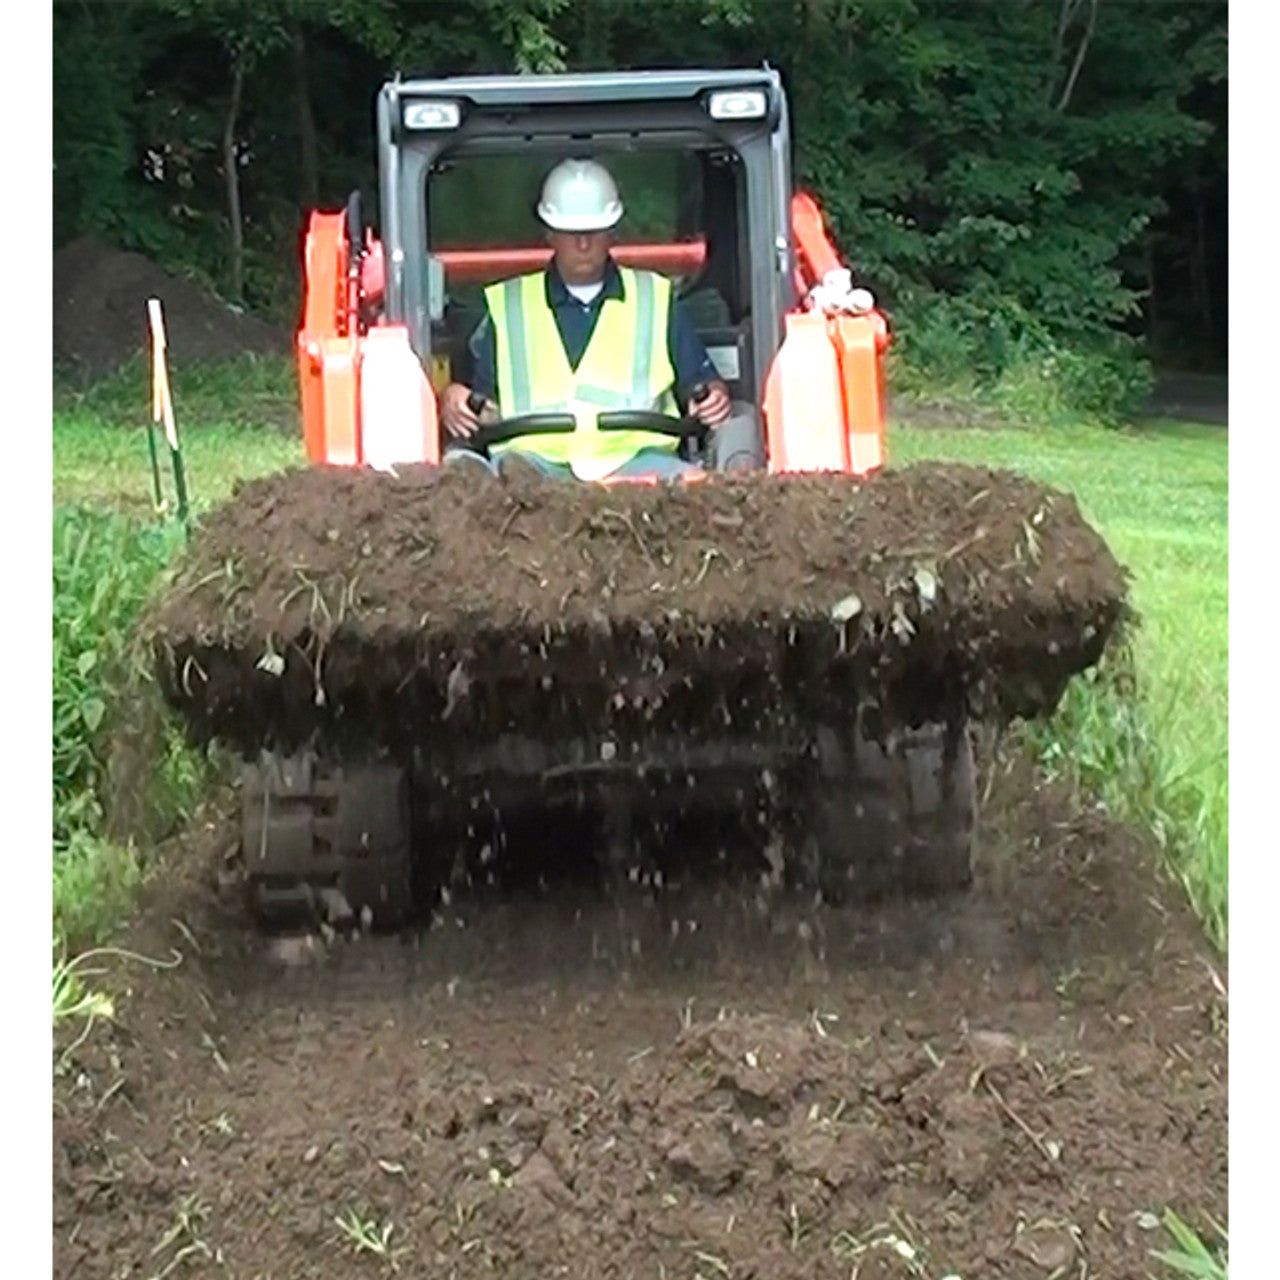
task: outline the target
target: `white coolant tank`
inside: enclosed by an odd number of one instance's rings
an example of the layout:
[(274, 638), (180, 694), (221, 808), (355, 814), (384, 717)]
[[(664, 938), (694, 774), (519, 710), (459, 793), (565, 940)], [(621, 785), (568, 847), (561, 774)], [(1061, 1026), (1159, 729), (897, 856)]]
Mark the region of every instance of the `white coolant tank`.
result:
[(839, 361), (827, 330), (825, 318), (815, 312), (786, 316), (786, 335), (776, 358), (772, 376), (776, 379), (774, 406), (783, 419), (774, 430), (782, 436), (784, 463), (776, 469), (791, 471), (845, 471), (848, 465)]
[(401, 326), (372, 327), (362, 340), (361, 387), (361, 428), (363, 460), (366, 464), (384, 470), (397, 464), (438, 460), (435, 398), (421, 365), (409, 343), (407, 329)]

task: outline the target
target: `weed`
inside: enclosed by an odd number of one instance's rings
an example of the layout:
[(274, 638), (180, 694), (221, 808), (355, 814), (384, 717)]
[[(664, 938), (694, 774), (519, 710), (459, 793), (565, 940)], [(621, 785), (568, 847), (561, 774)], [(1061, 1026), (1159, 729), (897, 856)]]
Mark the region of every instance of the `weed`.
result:
[(896, 1258), (908, 1275), (923, 1280), (930, 1275), (922, 1249), (912, 1241), (909, 1225), (891, 1211), (889, 1222), (876, 1224), (859, 1237), (848, 1231), (839, 1232), (832, 1241), (831, 1250), (841, 1261), (853, 1262), (855, 1275), (865, 1261), (872, 1256)]
[(201, 1234), (209, 1216), (208, 1206), (194, 1196), (184, 1196), (177, 1206), (174, 1223), (151, 1252), (152, 1257), (173, 1250), (162, 1269), (152, 1274), (149, 1280), (162, 1280), (180, 1267), (184, 1268), (199, 1260), (217, 1263), (222, 1262), (221, 1253), (206, 1243)]
[(1198, 1233), (1169, 1208), (1163, 1218), (1164, 1225), (1174, 1242), (1175, 1248), (1170, 1250), (1152, 1251), (1152, 1255), (1178, 1276), (1190, 1277), (1194, 1280), (1228, 1280), (1228, 1235), (1225, 1228), (1210, 1220), (1214, 1232), (1221, 1242), (1213, 1249), (1206, 1245)]
[(341, 1216), (334, 1219), (335, 1223), (345, 1239), (349, 1242), (356, 1254), (368, 1253), (378, 1258), (394, 1271), (398, 1270), (399, 1259), (405, 1255), (405, 1248), (392, 1246), (389, 1241), (394, 1228), (389, 1219), (380, 1224), (371, 1218), (362, 1218), (352, 1209), (348, 1208)]
[(784, 1216), (788, 1237), (788, 1241), (791, 1252), (795, 1253), (799, 1250), (812, 1229), (812, 1224), (804, 1219), (800, 1214), (796, 1205), (792, 1203)]
[(87, 986), (84, 979), (102, 975), (103, 970), (86, 968), (87, 961), (112, 956), (138, 961), (153, 968), (170, 969), (181, 963), (181, 956), (175, 952), (172, 959), (167, 961), (156, 960), (133, 952), (116, 948), (100, 948), (84, 952), (69, 961), (57, 951), (56, 943), (52, 969), (52, 1018), (54, 1028), (81, 1017), (86, 1020), (79, 1036), (64, 1050), (59, 1059), (60, 1067), (88, 1037), (97, 1020), (114, 1018), (114, 1005), (110, 997)]
[(228, 1113), (224, 1111), (200, 1126), (201, 1134), (207, 1136), (217, 1136), (225, 1138), (235, 1137), (235, 1128), (234, 1123)]
[(728, 1277), (732, 1274), (730, 1265), (720, 1256), (705, 1249), (691, 1246), (690, 1251), (693, 1257), (699, 1265), (695, 1271), (695, 1277), (702, 1277), (706, 1280), (706, 1274), (702, 1270), (703, 1266), (710, 1268), (710, 1274), (717, 1277)]
[(68, 962), (64, 957), (55, 957), (52, 972), (52, 1020), (55, 1028), (63, 1023), (83, 1016), (90, 1025), (98, 1018), (111, 1019), (114, 1015), (114, 1006), (110, 998), (104, 994), (87, 989), (76, 967), (84, 956)]
[(65, 839), (72, 827), (97, 827), (102, 821), (102, 785), (105, 775), (104, 733), (110, 726), (111, 703), (125, 682), (130, 629), (157, 579), (178, 546), (179, 536), (175, 530), (136, 522), (116, 514), (73, 508), (56, 510), (53, 523), (53, 726), (54, 840)]

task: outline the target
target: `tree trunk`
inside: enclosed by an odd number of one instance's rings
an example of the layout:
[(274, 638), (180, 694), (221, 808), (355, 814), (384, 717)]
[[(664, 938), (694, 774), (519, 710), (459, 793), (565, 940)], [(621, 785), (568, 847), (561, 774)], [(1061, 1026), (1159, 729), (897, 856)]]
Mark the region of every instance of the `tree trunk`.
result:
[(601, 69), (607, 65), (602, 35), (601, 4), (602, 0), (583, 5), (582, 56), (584, 65), (590, 69)]
[(240, 57), (236, 57), (233, 64), (231, 95), (226, 117), (223, 135), (223, 162), (226, 181), (231, 247), (231, 288), (233, 300), (238, 304), (243, 304), (244, 253), (242, 217), (236, 141), (236, 129), (244, 79), (244, 63)]
[(1085, 56), (1093, 35), (1096, 23), (1098, 0), (1090, 0), (1090, 10), (1086, 28), (1081, 39), (1068, 79), (1056, 108), (1058, 112), (1064, 111), (1068, 104), (1084, 62)]
[(1148, 234), (1145, 239), (1144, 250), (1145, 265), (1147, 280), (1147, 301), (1146, 308), (1148, 341), (1158, 340), (1159, 317), (1154, 242), (1154, 235)]
[(1203, 333), (1202, 339), (1207, 345), (1213, 342), (1213, 318), (1208, 275), (1207, 257), (1208, 253), (1206, 212), (1203, 185), (1197, 180), (1192, 187), (1192, 191), (1195, 210), (1196, 232), (1195, 248), (1192, 261), (1194, 288), (1198, 301)]
[(305, 209), (315, 208), (319, 203), (318, 158), (317, 134), (310, 96), (307, 56), (304, 32), (300, 24), (295, 24), (292, 34), (295, 77), (295, 98), (301, 162), (301, 201)]

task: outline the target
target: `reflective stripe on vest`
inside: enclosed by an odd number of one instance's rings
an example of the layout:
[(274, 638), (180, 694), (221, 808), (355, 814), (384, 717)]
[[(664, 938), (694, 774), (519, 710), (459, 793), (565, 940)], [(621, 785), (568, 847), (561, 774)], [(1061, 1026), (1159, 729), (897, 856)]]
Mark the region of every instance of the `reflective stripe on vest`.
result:
[(575, 371), (569, 364), (551, 306), (547, 304), (544, 272), (528, 274), (489, 286), (484, 293), (495, 328), (498, 401), (504, 417), (538, 412), (571, 411), (578, 426), (573, 435), (520, 437), (494, 449), (523, 448), (557, 463), (569, 463), (582, 478), (602, 478), (645, 447), (675, 452), (674, 438), (649, 431), (598, 431), (596, 416), (601, 410), (642, 409), (675, 415), (678, 411), (672, 390), (674, 376), (667, 345), (672, 282), (663, 275), (620, 267), (624, 297), (604, 299), (589, 342)]

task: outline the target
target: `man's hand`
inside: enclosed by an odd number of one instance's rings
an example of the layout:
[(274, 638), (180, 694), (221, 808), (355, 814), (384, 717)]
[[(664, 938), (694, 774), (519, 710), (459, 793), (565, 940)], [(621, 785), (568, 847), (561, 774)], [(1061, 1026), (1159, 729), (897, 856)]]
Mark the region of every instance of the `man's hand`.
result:
[(732, 403), (727, 385), (723, 381), (714, 380), (707, 384), (707, 390), (701, 399), (690, 401), (686, 412), (712, 428), (719, 426), (728, 419), (731, 413)]
[(451, 383), (441, 396), (441, 420), (447, 433), (454, 438), (470, 438), (481, 424), (481, 418), (487, 421), (496, 416), (496, 408), (487, 400), (482, 416), (478, 418), (467, 403), (472, 390), (463, 384)]

